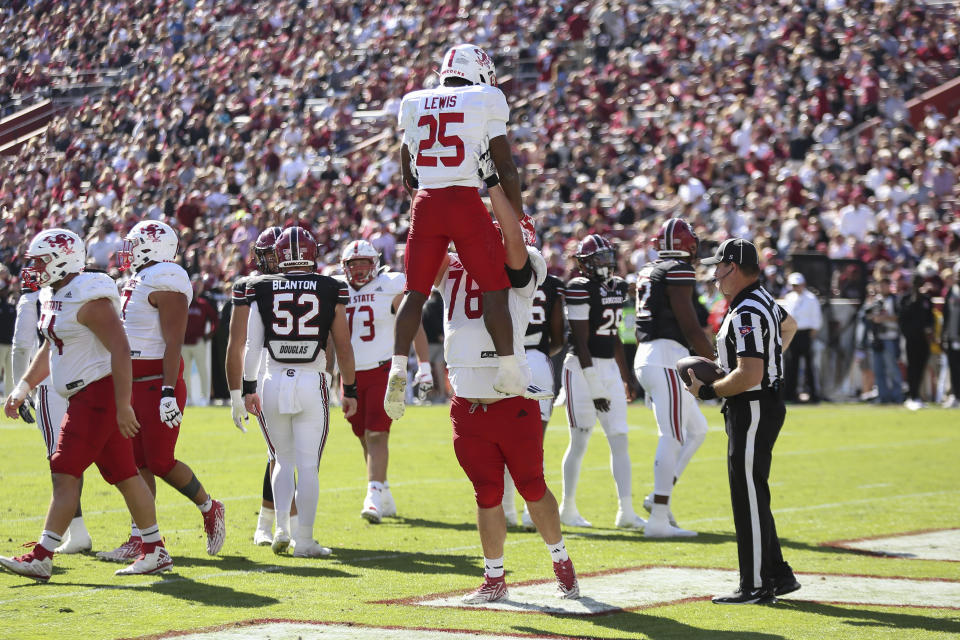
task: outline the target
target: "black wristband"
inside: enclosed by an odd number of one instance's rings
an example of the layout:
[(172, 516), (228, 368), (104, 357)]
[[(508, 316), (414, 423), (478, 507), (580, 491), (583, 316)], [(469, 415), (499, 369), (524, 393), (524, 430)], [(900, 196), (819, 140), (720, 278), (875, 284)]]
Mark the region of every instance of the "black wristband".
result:
[(242, 385), (242, 391), (243, 395), (248, 395), (255, 394), (257, 390), (257, 381), (243, 380)]
[(495, 173), (483, 179), (487, 188), (491, 188), (499, 184), (500, 182), (499, 176)]
[(357, 383), (351, 384), (342, 384), (342, 391), (343, 397), (350, 398), (358, 398)]
[(175, 397), (175, 388), (172, 386), (167, 386), (165, 385), (161, 387), (161, 397), (164, 398), (171, 397)]
[(419, 188), (418, 178), (411, 177), (410, 179), (406, 181), (406, 184), (408, 188), (415, 190)]
[(708, 400), (717, 398), (718, 396), (716, 392), (712, 383), (708, 383), (701, 386), (698, 391), (698, 398), (702, 400)]

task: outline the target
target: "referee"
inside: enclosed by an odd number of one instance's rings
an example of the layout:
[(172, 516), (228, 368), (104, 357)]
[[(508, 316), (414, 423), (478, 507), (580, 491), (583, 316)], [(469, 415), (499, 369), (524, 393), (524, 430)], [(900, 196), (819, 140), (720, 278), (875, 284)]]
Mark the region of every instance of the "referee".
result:
[(702, 399), (723, 398), (723, 411), (728, 439), (728, 473), (739, 557), (740, 587), (734, 594), (713, 597), (715, 604), (767, 604), (776, 602), (775, 595), (783, 595), (801, 588), (789, 566), (783, 559), (770, 506), (769, 475), (773, 447), (785, 419), (785, 407), (781, 388), (783, 380), (783, 352), (796, 332), (796, 323), (758, 282), (760, 272), (757, 248), (745, 239), (734, 238), (721, 243), (713, 257), (702, 260), (703, 264), (716, 265), (714, 278), (720, 291), (729, 303), (729, 310), (717, 335), (717, 347), (720, 363), (729, 373), (712, 384), (703, 384), (691, 373), (690, 393)]

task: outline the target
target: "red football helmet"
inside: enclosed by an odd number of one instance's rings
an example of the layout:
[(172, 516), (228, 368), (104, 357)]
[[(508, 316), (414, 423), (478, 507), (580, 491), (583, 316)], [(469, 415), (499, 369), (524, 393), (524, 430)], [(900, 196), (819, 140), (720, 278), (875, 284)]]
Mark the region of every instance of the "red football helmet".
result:
[(697, 255), (699, 243), (698, 238), (688, 223), (680, 218), (671, 218), (663, 224), (656, 237), (656, 246), (659, 258), (685, 258), (694, 259)]
[(303, 267), (315, 268), (318, 251), (316, 242), (310, 233), (298, 225), (284, 229), (276, 241), (274, 246), (280, 269)]
[[(535, 247), (537, 239), (536, 232), (533, 220), (530, 216), (525, 215), (522, 219), (519, 220), (522, 235), (525, 245)], [(500, 225), (498, 221), (494, 219), (493, 223), (499, 232), (500, 230)]]
[(283, 230), (277, 226), (270, 226), (258, 235), (254, 245), (254, 253), (256, 266), (263, 274), (272, 274), (279, 272), (277, 254), (275, 250), (275, 245)]
[(612, 245), (602, 236), (598, 234), (591, 234), (581, 241), (574, 256), (583, 275), (589, 278), (599, 280), (607, 280), (616, 273), (616, 252)]

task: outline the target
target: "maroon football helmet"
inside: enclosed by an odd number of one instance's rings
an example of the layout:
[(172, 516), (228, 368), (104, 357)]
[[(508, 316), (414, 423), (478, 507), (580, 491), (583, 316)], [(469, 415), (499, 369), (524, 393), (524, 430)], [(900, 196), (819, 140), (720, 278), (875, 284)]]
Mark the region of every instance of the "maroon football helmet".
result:
[(616, 273), (616, 253), (613, 247), (605, 238), (598, 234), (591, 234), (581, 241), (574, 256), (578, 263), (581, 272), (588, 278), (602, 281), (608, 279)]
[(656, 237), (656, 246), (659, 258), (680, 258), (695, 259), (698, 251), (699, 241), (696, 235), (688, 223), (680, 218), (671, 218), (663, 224)]
[(318, 251), (315, 240), (309, 232), (297, 225), (284, 229), (276, 241), (274, 248), (278, 261), (278, 265), (280, 269), (299, 267), (315, 268)]
[(271, 226), (260, 233), (257, 238), (254, 245), (254, 254), (257, 267), (261, 273), (268, 274), (273, 274), (279, 271), (277, 254), (275, 250), (275, 245), (283, 230), (277, 226)]

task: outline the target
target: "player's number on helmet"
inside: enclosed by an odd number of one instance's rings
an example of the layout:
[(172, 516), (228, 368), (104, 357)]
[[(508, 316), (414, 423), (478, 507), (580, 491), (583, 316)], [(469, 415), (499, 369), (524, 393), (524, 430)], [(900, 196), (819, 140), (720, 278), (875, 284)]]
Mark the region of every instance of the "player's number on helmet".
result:
[[(461, 165), (465, 158), (465, 146), (463, 140), (457, 135), (451, 135), (447, 133), (447, 126), (452, 123), (459, 124), (464, 123), (464, 112), (441, 112), (436, 116), (429, 114), (422, 115), (418, 122), (418, 127), (428, 127), (427, 137), (420, 141), (416, 162), (417, 167), (438, 167), (438, 161), (446, 167), (455, 167)], [(440, 155), (432, 148), (439, 142), (441, 149), (454, 149), (453, 155), (448, 154)]]

